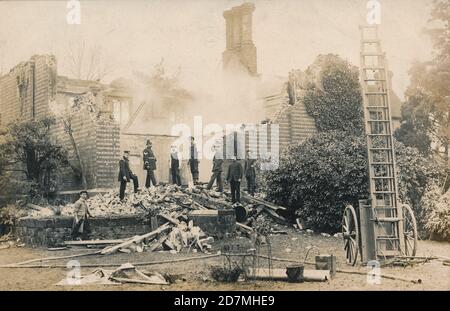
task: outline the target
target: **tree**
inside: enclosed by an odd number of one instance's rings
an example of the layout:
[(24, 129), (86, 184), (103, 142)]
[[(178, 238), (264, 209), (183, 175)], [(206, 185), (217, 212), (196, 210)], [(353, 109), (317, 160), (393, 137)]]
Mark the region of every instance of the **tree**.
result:
[(320, 131), (340, 130), (358, 133), (362, 133), (364, 127), (363, 120), (361, 88), (359, 82), (359, 75), (358, 68), (352, 65), (338, 56), (330, 54), (318, 56), (314, 63), (306, 70), (303, 85), (305, 93), (302, 99), (306, 107), (307, 111), (315, 120), (316, 127)]
[(25, 121), (23, 122), (10, 124), (7, 129), (1, 140), (0, 147), (0, 165), (3, 167), (2, 172), (9, 172), (14, 174), (7, 177), (9, 178), (14, 177), (19, 180), (23, 175), (27, 181), (36, 184), (38, 188), (37, 191), (44, 196), (52, 192), (53, 188), (52, 181), (53, 173), (58, 167), (68, 165), (67, 158), (67, 151), (61, 146), (52, 142), (49, 134), (50, 128), (55, 122), (55, 118), (45, 118), (40, 120)]
[(76, 175), (80, 178), (83, 189), (87, 189), (86, 169), (78, 147), (78, 144), (74, 135), (73, 121), (76, 116), (83, 112), (87, 112), (86, 117), (90, 115), (96, 111), (95, 104), (95, 96), (90, 92), (76, 96), (73, 100), (62, 103), (53, 102), (50, 104), (52, 111), (56, 114), (57, 118), (62, 124), (64, 130), (68, 137), (76, 159), (76, 163), (75, 165), (69, 162), (69, 164)]
[(91, 47), (90, 49), (86, 47), (86, 41), (82, 41), (76, 44), (70, 44), (66, 49), (66, 53), (65, 57), (66, 65), (72, 76), (77, 79), (100, 81), (115, 71), (113, 66), (105, 61), (105, 56), (101, 47), (97, 45)]
[[(432, 40), (434, 49), (433, 59), (427, 62), (414, 64), (410, 71), (411, 83), (406, 93), (407, 101), (404, 110), (402, 128), (397, 133), (397, 137), (407, 145), (416, 146), (422, 151), (432, 148), (432, 143), (436, 143), (437, 154), (441, 156), (447, 164), (449, 160), (450, 130), (450, 85), (448, 82), (450, 78), (450, 3), (445, 0), (435, 0), (431, 15), (430, 23), (434, 26), (426, 30)], [(421, 138), (428, 137), (427, 141), (411, 141), (411, 135), (416, 135)], [(427, 149), (422, 145), (426, 143), (430, 144)], [(408, 128), (412, 130), (414, 134), (407, 133)]]
[(411, 91), (411, 92), (407, 99), (406, 103), (402, 107), (402, 123), (399, 129), (396, 130), (395, 135), (396, 138), (407, 146), (416, 148), (425, 156), (430, 156), (432, 151), (431, 146), (432, 140), (431, 129), (433, 126), (433, 122), (429, 115), (431, 114), (430, 107), (430, 98), (420, 90)]

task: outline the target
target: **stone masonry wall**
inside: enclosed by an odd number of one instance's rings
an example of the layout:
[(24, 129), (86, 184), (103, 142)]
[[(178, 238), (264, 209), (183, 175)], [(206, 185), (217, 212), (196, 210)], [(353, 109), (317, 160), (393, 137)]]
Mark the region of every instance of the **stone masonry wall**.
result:
[[(68, 217), (64, 216), (56, 217), (46, 218), (33, 218), (27, 217), (19, 219), (15, 227), (15, 233), (27, 246), (34, 247), (52, 247), (62, 245), (64, 241), (71, 240), (71, 231), (73, 223), (73, 217)], [(150, 232), (151, 228), (148, 221), (144, 218), (136, 216), (125, 216), (115, 217), (112, 216), (108, 217), (100, 217), (92, 218), (90, 222), (92, 232), (89, 237), (91, 239), (119, 239), (131, 237), (135, 235), (141, 235)]]

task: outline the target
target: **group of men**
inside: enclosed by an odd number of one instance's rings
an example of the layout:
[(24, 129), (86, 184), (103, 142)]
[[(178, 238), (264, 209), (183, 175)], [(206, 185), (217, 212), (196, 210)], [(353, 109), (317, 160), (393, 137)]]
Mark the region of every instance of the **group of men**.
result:
[[(139, 183), (137, 175), (133, 173), (130, 167), (129, 160), (130, 151), (124, 151), (123, 157), (119, 162), (119, 173), (118, 180), (120, 183), (120, 187), (119, 196), (122, 201), (125, 195), (126, 186), (128, 182), (133, 181), (134, 191), (136, 194), (139, 190)], [(143, 157), (144, 165), (143, 169), (147, 172), (145, 186), (148, 189), (153, 183), (153, 187), (157, 185), (155, 174), (157, 160), (152, 149), (152, 141), (147, 140), (145, 149), (143, 151)], [(198, 164), (199, 165), (197, 148), (194, 141), (194, 137), (191, 137), (190, 156), (188, 163), (191, 171), (194, 184), (198, 184), (199, 174)], [(176, 146), (171, 146), (171, 152), (170, 169), (173, 184), (181, 185), (180, 168), (180, 163)]]
[[(240, 186), (243, 175), (246, 178), (248, 191), (252, 197), (255, 193), (256, 183), (256, 161), (250, 152), (247, 152), (244, 168), (234, 155), (228, 169), (226, 179), (230, 186), (232, 199), (233, 204), (241, 202), (240, 193)], [(84, 190), (80, 192), (80, 198), (74, 205), (75, 216), (72, 231), (72, 235), (74, 239), (78, 239), (87, 235), (90, 231), (88, 218), (92, 217), (87, 204), (88, 192)], [(119, 162), (119, 171), (118, 180), (120, 183), (120, 189), (119, 194), (120, 200), (124, 199), (127, 182), (133, 181), (134, 191), (135, 193), (139, 191), (139, 184), (138, 177), (131, 171), (129, 160), (130, 151), (124, 151), (123, 157)], [(152, 185), (157, 186), (155, 174), (157, 160), (152, 149), (152, 142), (147, 140), (145, 149), (143, 151), (143, 159), (144, 163), (143, 168), (147, 173), (145, 187), (148, 188)], [(216, 148), (213, 160), (212, 175), (206, 189), (212, 189), (215, 181), (219, 192), (224, 192), (222, 176), (223, 164), (224, 162), (221, 148)], [(190, 156), (188, 161), (194, 185), (198, 184), (199, 180), (199, 165), (198, 154), (194, 139), (192, 136), (190, 148)], [(180, 171), (180, 162), (177, 149), (174, 145), (171, 148), (170, 168), (172, 181), (174, 184), (181, 185)]]
[[(236, 157), (232, 157), (232, 162), (228, 168), (226, 180), (230, 185), (232, 199), (232, 203), (240, 203), (240, 186), (243, 175), (246, 178), (248, 191), (250, 195), (254, 196), (256, 187), (256, 161), (250, 152), (247, 152), (244, 169)], [(126, 186), (128, 182), (133, 181), (134, 191), (135, 193), (139, 191), (139, 186), (138, 177), (132, 172), (129, 162), (129, 151), (125, 151), (123, 157), (119, 162), (119, 173), (118, 180), (120, 183), (120, 189), (119, 196), (122, 201), (125, 195)], [(155, 187), (157, 183), (155, 176), (156, 164), (157, 160), (152, 149), (152, 142), (147, 139), (146, 146), (143, 152), (144, 169), (147, 173), (145, 187), (149, 188), (152, 183)], [(207, 189), (211, 189), (215, 181), (219, 191), (223, 193), (222, 167), (224, 162), (223, 158), (223, 154), (220, 154), (222, 148), (215, 148), (215, 155), (213, 159), (212, 175), (208, 184)], [(192, 175), (193, 185), (199, 184), (199, 164), (198, 153), (194, 137), (191, 137), (188, 165)], [(176, 146), (172, 145), (171, 149), (170, 170), (173, 184), (181, 185), (180, 168), (180, 162)]]
[[(243, 175), (246, 177), (248, 191), (253, 197), (256, 189), (256, 160), (252, 158), (250, 152), (247, 152), (244, 169), (240, 162), (233, 156), (227, 172), (226, 180), (230, 185), (232, 199), (232, 203), (240, 203), (240, 186)], [(215, 181), (219, 191), (223, 192), (222, 170), (223, 160), (223, 154), (220, 155), (221, 149), (217, 147), (216, 153), (213, 159), (212, 175), (208, 184), (207, 189), (211, 189)]]

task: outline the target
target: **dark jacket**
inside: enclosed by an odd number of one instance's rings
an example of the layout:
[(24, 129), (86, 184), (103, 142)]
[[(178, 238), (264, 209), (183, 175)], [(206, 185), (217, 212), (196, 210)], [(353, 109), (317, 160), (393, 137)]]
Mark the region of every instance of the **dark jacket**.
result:
[(191, 144), (190, 149), (190, 153), (189, 164), (196, 163), (198, 163), (198, 152), (195, 144)]
[(118, 181), (123, 181), (123, 177), (125, 176), (126, 177), (126, 181), (129, 182), (130, 180), (130, 178), (133, 174), (130, 168), (129, 164), (129, 160), (125, 158), (124, 158), (119, 161), (119, 169)]
[(256, 175), (256, 160), (254, 159), (246, 159), (244, 168), (245, 176), (249, 178), (254, 178)]
[(213, 165), (212, 172), (222, 172), (222, 168), (223, 160), (224, 159), (216, 158), (216, 156), (214, 156), (213, 161)]
[(231, 163), (228, 169), (227, 177), (227, 181), (237, 181), (242, 179), (243, 173), (243, 169), (241, 163), (237, 161), (235, 161)]
[(171, 168), (174, 169), (178, 169), (179, 167), (179, 162), (178, 153), (171, 153)]
[(148, 147), (144, 149), (143, 154), (144, 166), (144, 170), (156, 170), (156, 161), (157, 161), (151, 148)]

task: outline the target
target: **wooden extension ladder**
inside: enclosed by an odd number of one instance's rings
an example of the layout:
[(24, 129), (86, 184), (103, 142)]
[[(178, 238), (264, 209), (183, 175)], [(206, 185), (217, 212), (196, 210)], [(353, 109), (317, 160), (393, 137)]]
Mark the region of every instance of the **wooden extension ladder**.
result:
[(382, 52), (377, 26), (361, 26), (361, 60), (360, 75), (363, 97), (365, 126), (367, 145), (370, 186), (370, 200), (360, 201), (361, 243), (362, 260), (367, 261), (401, 255), (403, 247), (403, 229), (402, 208), (398, 203), (398, 188), (396, 176), (396, 167), (394, 150), (390, 103), (389, 75), (385, 53)]

